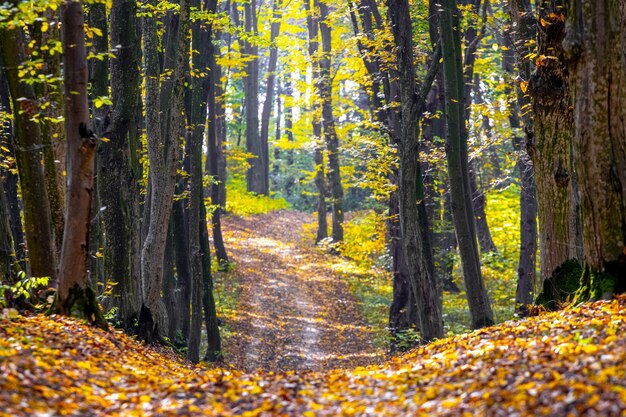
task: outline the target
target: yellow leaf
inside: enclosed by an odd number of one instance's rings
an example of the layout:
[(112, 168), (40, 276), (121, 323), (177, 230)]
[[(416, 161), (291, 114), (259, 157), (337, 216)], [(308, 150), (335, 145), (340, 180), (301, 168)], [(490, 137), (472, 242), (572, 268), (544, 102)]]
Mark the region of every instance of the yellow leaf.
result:
[(528, 83), (527, 81), (523, 81), (521, 82), (520, 83), (520, 88), (524, 94), (525, 92), (526, 94), (528, 87)]

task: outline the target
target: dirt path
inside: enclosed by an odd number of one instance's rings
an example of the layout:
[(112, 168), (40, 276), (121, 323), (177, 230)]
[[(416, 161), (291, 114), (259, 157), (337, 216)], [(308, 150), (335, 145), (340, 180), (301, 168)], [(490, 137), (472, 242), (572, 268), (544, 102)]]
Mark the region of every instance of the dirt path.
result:
[(228, 217), (224, 222), (225, 240), (230, 254), (236, 265), (235, 277), (241, 291), (239, 298), (240, 308), (237, 317), (229, 318), (228, 327), (234, 332), (224, 347), (230, 361), (237, 368), (251, 371), (257, 369), (268, 371), (301, 370), (319, 370), (364, 365), (380, 359), (382, 354), (369, 342), (372, 337), (361, 316), (358, 304), (346, 285), (328, 266), (328, 256), (317, 251), (311, 244), (302, 243), (302, 226), (312, 220), (307, 214), (283, 211), (245, 219)]

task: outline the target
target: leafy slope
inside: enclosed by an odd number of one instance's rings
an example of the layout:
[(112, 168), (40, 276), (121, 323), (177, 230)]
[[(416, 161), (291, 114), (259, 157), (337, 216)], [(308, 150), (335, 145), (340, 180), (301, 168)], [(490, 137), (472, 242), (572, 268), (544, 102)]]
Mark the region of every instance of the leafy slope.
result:
[(504, 415), (604, 415), (626, 415), (626, 345), (622, 336), (626, 323), (626, 297), (502, 325), (439, 341), (377, 366), (319, 373), (309, 372), (261, 373), (245, 374), (235, 370), (193, 368), (171, 355), (140, 345), (125, 335), (100, 331), (66, 318), (41, 316), (0, 319), (0, 416), (94, 415), (98, 416), (253, 415)]

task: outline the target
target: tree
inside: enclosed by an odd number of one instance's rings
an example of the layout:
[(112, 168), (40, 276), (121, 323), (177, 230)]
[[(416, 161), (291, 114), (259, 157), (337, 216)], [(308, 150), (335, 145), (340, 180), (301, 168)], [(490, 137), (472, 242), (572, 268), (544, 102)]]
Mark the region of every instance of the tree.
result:
[(415, 70), (413, 64), (413, 50), (412, 29), (408, 0), (388, 0), (387, 5), (396, 47), (397, 73), (401, 109), (398, 142), (398, 149), (400, 160), (398, 188), (399, 202), (399, 213), (401, 236), (409, 274), (409, 281), (416, 303), (422, 340), (426, 342), (443, 336), (443, 323), (441, 307), (441, 289), (435, 279), (432, 262), (423, 256), (425, 250), (433, 250), (424, 240), (425, 234), (423, 228), (427, 221), (424, 217), (424, 213), (418, 206), (418, 189), (424, 190), (419, 166), (418, 143), (418, 119), (424, 111), (426, 96), (435, 74), (433, 65), (420, 90), (416, 92)]
[[(0, 47), (5, 74), (11, 97), (11, 104), (14, 116), (14, 130), (15, 152), (23, 204), (24, 228), (28, 251), (28, 257), (32, 275), (38, 277), (52, 277), (51, 285), (55, 283), (57, 259), (51, 215), (45, 178), (46, 173), (41, 161), (43, 157), (41, 152), (42, 146), (40, 125), (32, 119), (37, 110), (37, 98), (31, 85), (21, 82), (18, 71), (20, 64), (26, 60), (26, 48), (23, 30), (20, 25), (0, 25)], [(18, 5), (16, 0), (13, 5)]]
[[(138, 221), (134, 207), (139, 202), (134, 195), (138, 187), (136, 179), (138, 174), (132, 170), (130, 158), (135, 144), (130, 142), (129, 133), (132, 118), (137, 110), (140, 83), (137, 24), (137, 3), (129, 0), (114, 0), (111, 7), (110, 18), (110, 44), (116, 47), (115, 55), (110, 60), (112, 107), (106, 123), (103, 127), (103, 135), (107, 140), (100, 143), (97, 148), (98, 166), (98, 187), (100, 202), (104, 209), (102, 219), (106, 238), (104, 260), (105, 277), (117, 283), (113, 290), (119, 307), (118, 315), (124, 326), (131, 327), (134, 320), (138, 317), (141, 305), (141, 290), (138, 268), (133, 267), (134, 257), (138, 256), (133, 246), (133, 241), (138, 238)], [(105, 77), (105, 86), (109, 89)]]
[(94, 292), (88, 285), (87, 276), (91, 198), (93, 183), (96, 138), (89, 128), (89, 114), (87, 94), (88, 75), (85, 44), (84, 19), (81, 1), (69, 1), (63, 4), (62, 15), (62, 28), (65, 99), (65, 126), (68, 161), (68, 205), (59, 270), (59, 284), (54, 309), (64, 315), (78, 315), (86, 319), (91, 323), (103, 328), (108, 327), (102, 316)]
[(259, 88), (259, 71), (258, 48), (255, 39), (251, 40), (249, 38), (258, 36), (258, 29), (256, 5), (256, 0), (252, 0), (244, 4), (244, 11), (245, 29), (249, 36), (243, 42), (242, 52), (247, 56), (246, 71), (247, 75), (244, 80), (246, 123), (246, 149), (254, 156), (249, 159), (250, 167), (247, 173), (247, 185), (248, 191), (264, 195), (269, 195), (269, 190), (265, 186), (269, 183), (265, 177), (268, 160), (259, 134), (258, 94)]
[[(581, 281), (581, 296), (594, 298), (611, 296), (617, 283), (624, 278), (626, 227), (626, 197), (624, 193), (626, 173), (622, 168), (626, 163), (624, 148), (626, 141), (626, 128), (622, 122), (626, 116), (626, 63), (623, 58), (626, 47), (625, 33), (626, 9), (621, 2), (592, 2), (583, 4), (581, 0), (572, 0), (566, 9), (556, 10), (547, 16), (547, 25), (540, 25), (552, 42), (558, 36), (565, 20), (565, 35), (562, 39), (562, 47), (567, 87), (571, 98), (573, 122), (573, 134), (570, 149), (573, 154), (573, 174), (570, 182), (577, 187), (580, 201), (573, 194), (571, 204), (580, 204), (580, 225), (582, 232), (583, 261), (585, 273)], [(577, 244), (576, 239), (569, 244)]]
[[(321, 116), (322, 110), (318, 100), (313, 100), (312, 107), (312, 120), (313, 136), (316, 141), (316, 147), (314, 153), (315, 173), (316, 171), (315, 182), (318, 194), (317, 207), (317, 225), (316, 243), (328, 238), (327, 209), (326, 197), (327, 191), (324, 166), (324, 160), (320, 142), (322, 133)], [(304, 0), (309, 41), (308, 48), (309, 56), (311, 60), (314, 88), (317, 97), (322, 92), (321, 79), (319, 65), (319, 17), (313, 2), (310, 0)]]
[(325, 142), (328, 153), (328, 174), (330, 187), (332, 214), (332, 231), (331, 235), (333, 242), (340, 242), (344, 240), (343, 224), (344, 220), (343, 203), (344, 195), (340, 169), (339, 152), (339, 140), (335, 127), (332, 103), (333, 92), (331, 72), (331, 40), (332, 30), (328, 21), (329, 13), (329, 6), (322, 1), (316, 0), (316, 5), (319, 9), (319, 21), (322, 44), (322, 54), (319, 60), (319, 75), (320, 79), (319, 90), (322, 101), (322, 124)]
[[(141, 257), (142, 280), (145, 286), (143, 292), (143, 303), (139, 321), (139, 333), (141, 338), (149, 342), (161, 340), (161, 333), (168, 328), (167, 318), (160, 294), (163, 276), (163, 259), (175, 185), (175, 177), (179, 156), (179, 147), (185, 130), (184, 109), (183, 105), (185, 84), (184, 70), (186, 66), (185, 62), (189, 48), (187, 33), (189, 26), (189, 3), (185, 0), (181, 0), (180, 6), (179, 23), (176, 39), (175, 65), (172, 76), (172, 91), (167, 113), (163, 115), (168, 121), (170, 132), (169, 138), (162, 137), (160, 132), (159, 97), (159, 68), (157, 50), (158, 44), (155, 19), (144, 18), (144, 68), (146, 81), (145, 96), (146, 120), (146, 132), (150, 165), (149, 176), (150, 185), (147, 197), (150, 210), (148, 230), (143, 245)], [(147, 0), (146, 4), (153, 7), (156, 3), (152, 0)]]
[(439, 15), (446, 99), (447, 157), (452, 209), (457, 239), (462, 261), (463, 273), (472, 320), (472, 329), (494, 324), (491, 308), (481, 273), (472, 202), (472, 194), (469, 182), (467, 132), (465, 124), (463, 68), (461, 64), (461, 50), (459, 18), (456, 0), (444, 0)]

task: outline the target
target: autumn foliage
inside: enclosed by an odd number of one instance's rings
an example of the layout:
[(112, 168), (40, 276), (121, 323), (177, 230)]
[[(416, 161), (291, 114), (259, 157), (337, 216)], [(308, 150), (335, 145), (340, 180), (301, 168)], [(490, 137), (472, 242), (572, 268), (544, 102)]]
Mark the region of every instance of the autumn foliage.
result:
[(147, 347), (120, 333), (100, 331), (69, 318), (36, 316), (0, 319), (0, 416), (89, 415), (95, 416), (264, 415), (334, 416), (339, 415), (551, 415), (623, 415), (626, 410), (626, 347), (621, 336), (626, 325), (626, 297), (610, 300), (517, 321), (513, 321), (467, 334), (440, 340), (379, 365), (323, 372), (243, 373), (237, 370), (194, 367), (165, 351)]

